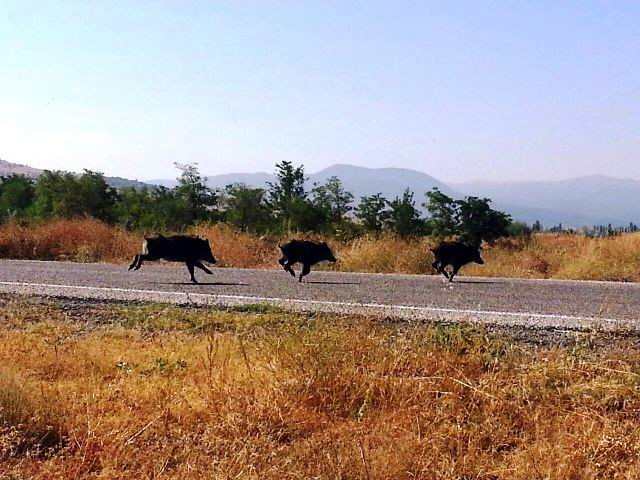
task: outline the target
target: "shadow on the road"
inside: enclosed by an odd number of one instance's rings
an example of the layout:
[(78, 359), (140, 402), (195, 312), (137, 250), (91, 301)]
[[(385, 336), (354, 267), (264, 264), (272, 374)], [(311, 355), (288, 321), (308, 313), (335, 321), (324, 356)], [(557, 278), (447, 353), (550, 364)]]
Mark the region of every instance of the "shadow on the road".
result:
[(497, 281), (473, 280), (461, 280), (453, 279), (455, 280), (451, 283), (447, 283), (447, 285), (456, 284), (480, 284), (478, 285), (485, 284), (498, 284), (503, 282)]
[(196, 283), (188, 282), (171, 282), (169, 283), (155, 283), (158, 285), (162, 285), (185, 286), (249, 286), (245, 283), (239, 283), (217, 282), (200, 282)]
[(360, 282), (342, 282), (322, 281), (304, 281), (303, 283), (313, 284), (334, 285), (360, 285)]

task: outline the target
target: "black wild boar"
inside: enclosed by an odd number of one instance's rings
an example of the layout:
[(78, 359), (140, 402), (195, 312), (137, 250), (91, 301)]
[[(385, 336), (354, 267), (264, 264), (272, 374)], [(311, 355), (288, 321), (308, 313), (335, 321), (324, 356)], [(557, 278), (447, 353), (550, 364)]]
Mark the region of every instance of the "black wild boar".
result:
[[(435, 270), (442, 274), (451, 282), (461, 267), (469, 263), (474, 262), (480, 264), (485, 264), (480, 255), (480, 250), (479, 246), (473, 246), (458, 242), (443, 242), (437, 247), (431, 250), (434, 254), (435, 260), (432, 265)], [(452, 266), (451, 274), (444, 269), (448, 266)]]
[(282, 267), (293, 276), (295, 277), (295, 272), (292, 267), (295, 263), (301, 263), (303, 267), (299, 277), (299, 282), (302, 282), (303, 277), (309, 274), (311, 266), (322, 261), (336, 262), (337, 261), (326, 242), (318, 243), (310, 241), (297, 240), (293, 240), (283, 245), (279, 245), (283, 255), (279, 262)]
[(202, 260), (211, 264), (217, 263), (212, 253), (209, 241), (198, 237), (179, 235), (165, 237), (159, 234), (157, 237), (145, 238), (142, 245), (142, 253), (135, 256), (128, 270), (138, 270), (142, 265), (144, 260), (151, 261), (162, 259), (178, 262), (185, 262), (190, 274), (192, 283), (197, 283), (194, 274), (194, 267), (197, 267), (209, 274), (213, 274), (210, 270), (202, 264)]

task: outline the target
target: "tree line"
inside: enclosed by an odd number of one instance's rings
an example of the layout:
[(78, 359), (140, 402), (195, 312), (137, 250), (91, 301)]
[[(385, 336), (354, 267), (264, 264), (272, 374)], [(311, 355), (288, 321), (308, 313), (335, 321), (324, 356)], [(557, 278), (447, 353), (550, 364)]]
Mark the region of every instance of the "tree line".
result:
[(80, 174), (58, 171), (46, 171), (35, 180), (19, 175), (0, 177), (0, 221), (82, 217), (89, 216), (133, 230), (154, 231), (181, 231), (199, 222), (226, 222), (245, 232), (260, 234), (283, 234), (293, 232), (310, 232), (352, 239), (360, 234), (390, 232), (402, 237), (431, 235), (439, 237), (458, 237), (469, 243), (490, 242), (509, 233), (524, 233), (528, 227), (511, 220), (509, 215), (491, 208), (491, 199), (470, 196), (463, 199), (454, 199), (437, 189), (426, 192), (422, 205), (428, 214), (423, 216), (411, 191), (407, 189), (401, 196), (389, 200), (379, 193), (361, 197), (358, 202), (337, 177), (331, 177), (323, 184), (315, 184), (310, 190), (306, 190), (304, 166), (284, 161), (275, 165), (275, 180), (264, 189), (236, 183), (221, 189), (211, 189), (195, 164), (175, 164), (180, 172), (174, 189), (161, 186), (114, 188), (110, 187), (101, 173), (87, 170)]

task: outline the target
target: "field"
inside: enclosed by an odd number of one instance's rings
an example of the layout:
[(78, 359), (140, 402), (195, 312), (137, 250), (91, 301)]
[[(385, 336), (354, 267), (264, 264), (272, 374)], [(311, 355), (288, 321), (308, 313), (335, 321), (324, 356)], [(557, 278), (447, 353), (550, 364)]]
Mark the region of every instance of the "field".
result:
[(637, 478), (640, 473), (640, 433), (637, 427), (640, 408), (640, 356), (635, 338), (609, 338), (594, 334), (520, 335), (527, 341), (466, 326), (388, 323), (367, 318), (288, 314), (258, 307), (237, 311), (27, 299), (0, 298), (0, 479), (115, 478), (198, 478), (489, 479), (586, 479)]
[[(468, 275), (533, 278), (581, 279), (589, 280), (640, 281), (640, 234), (631, 234), (599, 239), (563, 234), (538, 234), (529, 239), (507, 239), (500, 241), (493, 247), (486, 246), (483, 255), (486, 262), (484, 266), (474, 265), (466, 267), (462, 273)], [(128, 262), (139, 249), (142, 236), (89, 219), (79, 220), (57, 220), (34, 226), (21, 226), (12, 222), (0, 226), (0, 258), (67, 260), (82, 262)], [(364, 237), (349, 241), (329, 241), (340, 261), (333, 268), (344, 271), (384, 273), (408, 273), (423, 274), (434, 273), (431, 267), (432, 258), (428, 250), (432, 245), (430, 239), (404, 240), (389, 236), (378, 237)], [(236, 231), (225, 225), (204, 225), (192, 229), (192, 232), (210, 239), (220, 266), (251, 268), (274, 268), (277, 264), (279, 239), (254, 236)]]

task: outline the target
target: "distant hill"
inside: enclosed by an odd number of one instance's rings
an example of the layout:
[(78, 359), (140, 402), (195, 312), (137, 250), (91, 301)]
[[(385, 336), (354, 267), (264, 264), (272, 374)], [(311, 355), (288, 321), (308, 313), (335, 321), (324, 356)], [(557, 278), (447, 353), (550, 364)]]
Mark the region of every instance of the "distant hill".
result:
[(374, 194), (379, 192), (389, 199), (399, 196), (408, 188), (415, 193), (416, 204), (422, 204), (425, 198), (424, 194), (435, 187), (439, 188), (443, 192), (449, 195), (457, 195), (454, 189), (433, 177), (416, 170), (397, 168), (369, 168), (350, 165), (336, 164), (309, 176), (309, 184), (317, 183), (322, 184), (330, 177), (337, 176), (343, 182), (345, 189), (353, 193), (357, 200), (362, 196)]
[[(370, 168), (341, 164), (337, 164), (308, 175), (306, 186), (309, 190), (316, 184), (323, 184), (332, 176), (338, 177), (342, 182), (346, 190), (350, 191), (358, 200), (361, 196), (379, 193), (390, 199), (401, 194), (407, 188), (415, 192), (416, 203), (423, 203), (424, 193), (434, 187), (439, 187), (444, 193), (455, 194), (454, 190), (444, 183), (424, 173), (415, 170), (398, 168)], [(275, 182), (275, 175), (263, 172), (256, 173), (236, 173), (207, 176), (210, 188), (221, 188), (233, 183), (243, 183), (250, 186), (259, 187), (267, 187), (267, 182)], [(159, 179), (148, 182), (170, 187), (176, 184), (176, 180)]]
[(23, 175), (32, 178), (36, 178), (43, 172), (41, 170), (24, 165), (11, 163), (5, 160), (0, 159), (0, 176), (5, 176), (15, 174)]
[[(625, 225), (632, 221), (640, 224), (640, 181), (596, 175), (556, 181), (502, 182), (475, 182), (455, 184), (455, 188), (465, 194), (480, 195), (492, 198), (497, 205), (516, 205), (522, 210), (541, 209), (540, 220), (550, 227), (552, 223), (562, 223), (566, 225), (579, 226), (586, 224), (604, 224)], [(528, 221), (533, 221), (536, 211), (530, 211), (521, 217)]]
[(110, 177), (106, 176), (105, 179), (106, 181), (111, 187), (119, 189), (124, 188), (132, 188), (140, 189), (146, 187), (150, 187), (155, 186), (146, 182), (142, 182), (137, 180), (133, 180), (120, 177)]
[[(223, 188), (229, 184), (238, 183), (242, 183), (250, 186), (259, 187), (266, 187), (268, 182), (272, 182), (276, 179), (273, 175), (265, 172), (260, 172), (256, 173), (235, 173), (219, 175), (207, 176), (207, 183), (210, 188)], [(177, 185), (177, 181), (174, 179), (154, 179), (147, 181), (150, 183), (160, 185), (171, 188)]]
[[(0, 159), (0, 176), (5, 176), (14, 174), (23, 175), (35, 179), (42, 174), (43, 170), (20, 164), (13, 163)], [(112, 187), (117, 188), (123, 188), (128, 187), (141, 188), (146, 186), (150, 186), (150, 184), (136, 180), (132, 180), (120, 177), (105, 177), (106, 182)]]

